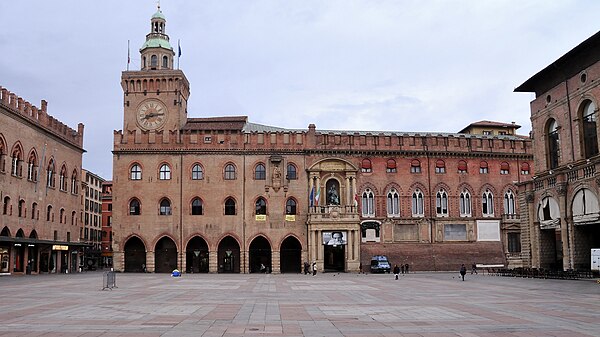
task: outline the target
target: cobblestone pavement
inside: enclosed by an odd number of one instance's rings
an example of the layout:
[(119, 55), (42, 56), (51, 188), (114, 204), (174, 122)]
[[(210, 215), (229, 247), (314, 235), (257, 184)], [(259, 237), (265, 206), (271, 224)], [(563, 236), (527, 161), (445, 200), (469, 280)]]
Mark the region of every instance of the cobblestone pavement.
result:
[(165, 274), (116, 274), (116, 289), (102, 290), (103, 272), (89, 272), (84, 274), (16, 276), (0, 277), (0, 336), (328, 336), (464, 336), (566, 336), (600, 336), (600, 285), (594, 280), (550, 280), (514, 278), (468, 274), (464, 282), (459, 280), (458, 273), (422, 273), (403, 275), (396, 281), (392, 275), (337, 274), (329, 273), (312, 276), (296, 274), (273, 275), (255, 274), (186, 274), (177, 279)]

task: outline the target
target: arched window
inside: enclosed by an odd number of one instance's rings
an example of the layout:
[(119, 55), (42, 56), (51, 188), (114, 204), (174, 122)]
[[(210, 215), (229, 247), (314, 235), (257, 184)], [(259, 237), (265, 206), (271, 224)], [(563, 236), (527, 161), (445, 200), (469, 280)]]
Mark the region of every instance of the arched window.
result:
[(421, 173), (421, 165), (419, 160), (415, 159), (414, 158), (411, 162), (411, 166), (410, 171), (412, 173)]
[(63, 165), (61, 168), (61, 170), (59, 176), (59, 189), (62, 191), (67, 191), (67, 171), (65, 166)]
[(397, 165), (395, 160), (393, 159), (388, 159), (386, 163), (386, 172), (389, 173), (396, 173), (397, 171)]
[(257, 180), (265, 180), (266, 178), (266, 170), (264, 164), (260, 163), (256, 165), (254, 173), (254, 179)]
[(468, 167), (466, 161), (462, 160), (461, 159), (458, 163), (458, 173), (467, 173), (468, 171)]
[(494, 214), (493, 196), (492, 192), (488, 189), (486, 189), (482, 196), (482, 212), (484, 216), (493, 216)]
[(65, 215), (65, 211), (62, 207), (59, 212), (59, 223), (63, 223)]
[(160, 166), (159, 173), (159, 180), (170, 180), (171, 178), (171, 170), (169, 165), (167, 164), (163, 164)]
[(508, 175), (510, 172), (510, 166), (507, 162), (503, 162), (501, 163), (500, 174), (503, 175)]
[(71, 215), (71, 225), (75, 225), (77, 224), (76, 221), (76, 213), (74, 210)]
[(20, 199), (18, 205), (18, 217), (25, 217), (25, 201), (22, 199)]
[(256, 201), (255, 205), (255, 209), (256, 215), (266, 215), (267, 210), (265, 198), (259, 197)]
[(151, 66), (152, 68), (156, 68), (158, 65), (158, 59), (156, 55), (152, 55), (151, 58)]
[(480, 174), (487, 174), (489, 171), (488, 167), (488, 163), (485, 161), (481, 161), (480, 164)]
[(47, 208), (46, 221), (53, 221), (52, 212), (52, 206), (50, 205), (48, 205)]
[(515, 196), (511, 190), (509, 190), (505, 193), (504, 198), (504, 214), (509, 215), (514, 215), (516, 214), (515, 207)]
[(232, 198), (227, 198), (225, 202), (225, 215), (235, 215), (236, 213), (236, 204), (234, 199)]
[(297, 178), (297, 170), (295, 165), (290, 163), (290, 164), (287, 165), (287, 169), (286, 178), (288, 180), (296, 180)]
[(587, 100), (583, 105), (581, 109), (582, 113), (582, 119), (583, 139), (585, 155), (585, 158), (589, 158), (599, 153), (598, 146), (596, 119), (597, 121), (596, 112), (596, 107), (594, 102)]
[(235, 180), (236, 178), (236, 173), (235, 166), (232, 164), (228, 164), (225, 166), (224, 175), (224, 179), (227, 180)]
[(22, 175), (22, 163), (23, 159), (22, 157), (23, 155), (21, 150), (19, 146), (17, 144), (17, 146), (13, 151), (12, 158), (11, 173), (13, 176), (17, 176), (21, 177)]
[(169, 199), (165, 198), (161, 200), (159, 210), (159, 215), (171, 215), (171, 204)]
[(521, 164), (521, 174), (525, 175), (529, 175), (530, 173), (530, 166), (527, 162)]
[(140, 165), (136, 163), (137, 164), (132, 165), (130, 171), (130, 179), (133, 180), (141, 180), (142, 176), (142, 170)]
[(468, 217), (471, 216), (471, 198), (470, 194), (468, 190), (464, 190), (460, 195), (460, 201), (459, 199), (460, 207), (460, 216), (464, 217)]
[(392, 217), (401, 215), (400, 214), (399, 201), (399, 195), (395, 188), (391, 188), (393, 189), (390, 189), (387, 195), (387, 212), (388, 216), (392, 216)]
[(5, 163), (6, 165), (5, 158), (7, 153), (6, 152), (6, 146), (3, 138), (1, 136), (0, 139), (0, 172), (5, 172)]
[(440, 159), (436, 161), (435, 173), (444, 173), (446, 172), (445, 167), (445, 162), (442, 160)]
[(420, 217), (424, 215), (424, 206), (423, 193), (418, 189), (413, 192), (412, 197), (412, 213), (413, 217)]
[(560, 155), (559, 142), (559, 138), (558, 125), (555, 119), (551, 119), (548, 124), (547, 131), (547, 137), (548, 141), (547, 148), (548, 153), (547, 157), (549, 169), (553, 169), (558, 167)]
[(362, 202), (361, 207), (362, 211), (362, 215), (366, 217), (371, 217), (375, 215), (374, 202), (374, 194), (370, 189), (366, 189), (362, 194)]
[(295, 200), (291, 198), (289, 198), (286, 202), (286, 215), (295, 215), (297, 211), (297, 204)]
[[(38, 211), (37, 207), (37, 203), (33, 202), (35, 203), (32, 203), (31, 210), (31, 219), (36, 219), (36, 214)], [(37, 219), (39, 219), (39, 216), (37, 216)]]
[(191, 211), (192, 215), (202, 215), (203, 213), (203, 203), (201, 199), (199, 198), (195, 198), (192, 200), (191, 207)]
[(27, 179), (30, 181), (37, 181), (37, 159), (35, 153), (36, 152), (32, 152), (29, 157), (28, 161), (27, 172)]
[(46, 177), (47, 175), (47, 186), (50, 187), (54, 187), (55, 185), (55, 168), (54, 161), (51, 159), (49, 163), (47, 168), (47, 172)]
[(366, 158), (362, 160), (361, 165), (361, 172), (367, 173), (372, 172), (372, 165), (370, 160)]
[(163, 56), (162, 63), (162, 67), (163, 69), (167, 69), (169, 68), (168, 65), (168, 58), (167, 56)]
[(5, 196), (3, 200), (3, 215), (11, 215), (9, 214), (10, 210), (10, 197), (6, 196)]
[(73, 194), (77, 194), (78, 192), (78, 183), (77, 179), (78, 175), (76, 170), (73, 170), (71, 178), (71, 193)]
[(134, 199), (131, 200), (129, 204), (129, 215), (140, 215), (141, 213), (141, 205), (139, 201), (139, 200), (134, 198)]
[(444, 189), (440, 189), (436, 194), (436, 212), (438, 216), (447, 216), (448, 214), (448, 197), (447, 193)]
[(192, 180), (202, 180), (204, 176), (203, 175), (203, 169), (200, 164), (194, 164), (194, 166), (192, 168)]

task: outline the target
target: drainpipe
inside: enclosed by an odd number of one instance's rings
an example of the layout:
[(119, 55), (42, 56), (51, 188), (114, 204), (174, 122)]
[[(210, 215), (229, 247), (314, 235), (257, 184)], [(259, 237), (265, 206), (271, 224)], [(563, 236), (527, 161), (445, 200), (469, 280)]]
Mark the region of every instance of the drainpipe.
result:
[(180, 262), (179, 266), (182, 273), (184, 272), (183, 268), (183, 258), (184, 254), (183, 239), (183, 225), (182, 220), (183, 214), (183, 203), (182, 205), (183, 197), (183, 190), (182, 192), (183, 184), (183, 153), (180, 153), (180, 165), (179, 169), (180, 173), (179, 180), (180, 185), (179, 188), (179, 216), (180, 238)]

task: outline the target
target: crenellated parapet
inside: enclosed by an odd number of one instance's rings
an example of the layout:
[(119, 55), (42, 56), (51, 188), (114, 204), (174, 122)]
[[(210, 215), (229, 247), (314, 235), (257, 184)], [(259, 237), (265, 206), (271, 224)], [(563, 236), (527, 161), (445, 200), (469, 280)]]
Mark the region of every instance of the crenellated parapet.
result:
[(83, 139), (84, 125), (80, 122), (76, 131), (47, 113), (47, 101), (42, 100), (40, 109), (22, 98), (0, 86), (0, 105), (8, 111), (24, 118), (30, 122), (44, 129), (54, 135), (80, 148), (83, 148)]

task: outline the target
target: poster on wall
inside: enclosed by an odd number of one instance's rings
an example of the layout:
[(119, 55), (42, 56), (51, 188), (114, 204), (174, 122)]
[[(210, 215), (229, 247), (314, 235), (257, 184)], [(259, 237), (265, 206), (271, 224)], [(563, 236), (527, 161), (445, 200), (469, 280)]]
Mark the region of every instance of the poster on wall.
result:
[(347, 242), (347, 232), (345, 231), (333, 231), (331, 232), (324, 232), (322, 233), (323, 243), (325, 245), (335, 246), (340, 245), (345, 245)]

